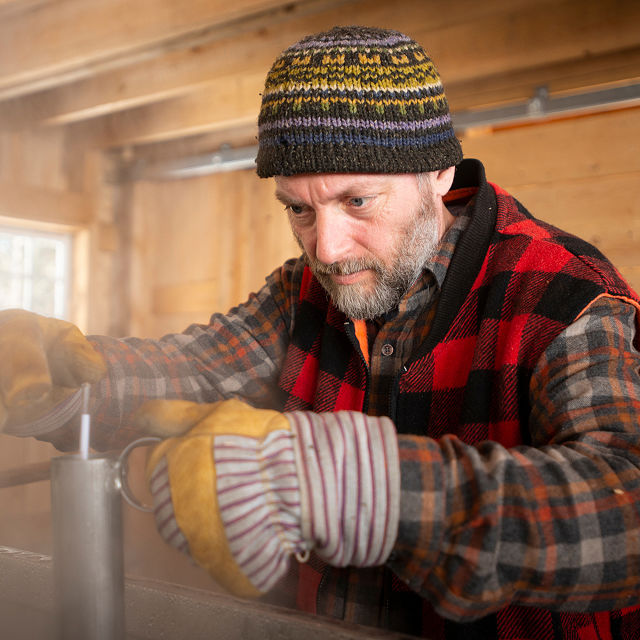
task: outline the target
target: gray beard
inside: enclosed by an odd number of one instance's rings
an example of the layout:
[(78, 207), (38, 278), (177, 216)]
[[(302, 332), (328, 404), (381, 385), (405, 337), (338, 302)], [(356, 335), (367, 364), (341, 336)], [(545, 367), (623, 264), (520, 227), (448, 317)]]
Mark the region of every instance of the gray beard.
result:
[[(440, 239), (435, 208), (425, 199), (420, 209), (411, 223), (405, 230), (395, 249), (395, 253), (391, 267), (374, 258), (351, 259), (327, 265), (304, 254), (309, 267), (330, 297), (334, 305), (347, 316), (354, 319), (374, 319), (394, 309), (420, 275), (426, 264), (432, 260), (436, 255)], [(376, 280), (373, 290), (369, 291), (358, 283), (350, 285), (341, 285), (332, 280), (331, 274), (347, 275), (368, 268), (374, 273)]]

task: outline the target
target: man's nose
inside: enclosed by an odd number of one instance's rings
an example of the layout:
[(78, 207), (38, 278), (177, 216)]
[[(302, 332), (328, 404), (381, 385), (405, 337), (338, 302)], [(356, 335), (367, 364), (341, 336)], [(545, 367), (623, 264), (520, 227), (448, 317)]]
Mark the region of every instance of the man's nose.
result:
[(316, 212), (316, 242), (315, 253), (318, 260), (325, 264), (331, 264), (342, 261), (348, 257), (348, 250), (351, 242), (349, 225), (347, 220), (338, 212), (327, 210), (321, 210)]

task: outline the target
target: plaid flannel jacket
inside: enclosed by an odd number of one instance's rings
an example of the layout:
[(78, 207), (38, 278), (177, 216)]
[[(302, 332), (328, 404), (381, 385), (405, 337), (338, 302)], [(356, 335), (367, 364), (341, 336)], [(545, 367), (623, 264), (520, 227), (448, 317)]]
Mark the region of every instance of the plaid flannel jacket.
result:
[[(621, 296), (637, 306), (638, 301), (618, 274), (593, 247), (548, 225), (534, 220), (508, 193), (484, 183), (479, 190), (471, 220), (453, 258), (427, 338), (403, 366), (389, 392), (385, 411), (394, 419), (399, 432), (446, 439), (446, 444), (476, 444), (489, 440), (506, 447), (535, 443), (529, 428), (531, 374), (546, 347), (600, 296)], [(318, 282), (303, 279), (299, 319), (289, 350), (290, 364), (283, 379), (287, 409), (335, 410), (369, 408), (365, 394), (368, 372), (358, 346), (352, 326), (327, 301)], [(466, 496), (466, 508), (477, 510), (475, 527), (466, 519), (455, 524), (463, 530), (448, 537), (475, 539), (478, 550), (493, 557), (500, 570), (513, 571), (526, 557), (527, 545), (515, 539), (512, 548), (521, 547), (522, 555), (496, 553), (495, 527), (521, 529), (523, 540), (535, 537), (539, 545), (547, 538), (537, 525), (539, 518), (552, 521), (561, 515), (544, 502), (536, 509), (516, 495), (505, 496), (494, 477), (485, 487), (506, 502), (496, 513), (484, 513), (479, 495)], [(490, 611), (481, 596), (487, 586), (470, 586), (453, 596), (460, 585), (451, 584), (453, 570), (456, 581), (472, 585), (475, 578), (470, 556), (450, 561), (449, 571), (432, 568), (442, 549), (431, 544), (428, 563), (423, 559), (423, 583), (403, 565), (400, 543), (392, 566), (418, 590), (428, 594), (446, 615), (460, 619)], [(484, 637), (522, 637), (522, 629), (535, 620), (536, 637), (555, 637), (554, 633), (541, 636), (543, 627), (558, 628), (567, 638), (578, 627), (583, 634), (601, 625), (611, 626), (606, 617), (564, 614), (561, 619), (547, 611), (512, 606), (465, 628), (465, 633), (482, 630)], [(316, 584), (313, 595), (302, 593), (300, 600), (335, 612), (336, 601), (322, 589), (339, 594), (346, 572), (323, 566), (321, 583), (305, 570), (303, 586)], [(576, 598), (566, 607), (582, 609), (578, 594), (565, 582), (569, 575), (561, 572), (549, 588), (567, 601)], [(442, 523), (432, 516), (429, 528), (421, 517), (422, 540), (441, 540)], [(404, 610), (404, 622), (421, 614), (411, 611), (410, 598), (398, 599), (393, 611)], [(491, 608), (511, 602), (512, 594), (500, 594), (501, 585), (497, 583)], [(542, 585), (556, 564), (547, 564), (531, 571)], [(615, 480), (637, 483), (637, 468), (632, 465)], [(534, 490), (535, 483), (514, 466), (508, 471)], [(632, 591), (636, 579), (627, 569), (617, 576)], [(544, 594), (536, 594), (535, 599), (513, 598), (522, 605), (545, 601)], [(618, 505), (616, 500), (600, 502), (603, 513)], [(601, 536), (617, 536), (619, 531), (600, 529)], [(415, 563), (415, 550), (405, 548), (404, 553)], [(617, 417), (633, 420), (635, 412)], [(426, 633), (434, 631), (432, 615)], [(419, 620), (411, 630), (422, 630)], [(426, 492), (434, 492), (434, 487), (421, 487)], [(422, 462), (433, 461), (431, 452)], [(450, 623), (447, 635), (454, 633)]]
[[(461, 630), (468, 637), (486, 625), (485, 637), (497, 637), (497, 613), (460, 627), (431, 616), (428, 607), (406, 606), (409, 601), (422, 602), (419, 592), (433, 600), (441, 612), (459, 618), (484, 616), (512, 601), (536, 605), (558, 613), (511, 620), (508, 638), (580, 637), (637, 637), (639, 626), (633, 615), (565, 615), (563, 607), (596, 612), (636, 604), (640, 538), (638, 526), (640, 387), (633, 306), (606, 297), (596, 302), (575, 322), (546, 343), (530, 377), (528, 426), (533, 447), (506, 449), (497, 443), (469, 445), (448, 436), (436, 440), (410, 435), (400, 437), (403, 490), (402, 513), (397, 548), (390, 563), (399, 578), (376, 570), (347, 571), (323, 577), (319, 597), (311, 604), (326, 614), (374, 625), (437, 636), (445, 629), (450, 638)], [(277, 386), (300, 311), (298, 305), (304, 269), (302, 261), (290, 261), (271, 275), (263, 289), (226, 315), (215, 314), (207, 326), (191, 326), (186, 332), (156, 340), (92, 338), (109, 363), (110, 375), (98, 388), (94, 416), (103, 428), (93, 430), (97, 448), (118, 447), (136, 436), (126, 418), (144, 399), (163, 396), (205, 401), (236, 396), (259, 406), (282, 406), (282, 390)], [(454, 249), (464, 237), (465, 216), (461, 214), (442, 242), (441, 252), (394, 313), (368, 326), (370, 354), (368, 412), (385, 414), (392, 381), (432, 327)], [(59, 448), (72, 448), (77, 441), (75, 435), (63, 429), (49, 437)], [(525, 545), (527, 515), (539, 524), (540, 533)], [(504, 519), (505, 497), (519, 518)], [(466, 210), (472, 215), (476, 203), (472, 200)]]

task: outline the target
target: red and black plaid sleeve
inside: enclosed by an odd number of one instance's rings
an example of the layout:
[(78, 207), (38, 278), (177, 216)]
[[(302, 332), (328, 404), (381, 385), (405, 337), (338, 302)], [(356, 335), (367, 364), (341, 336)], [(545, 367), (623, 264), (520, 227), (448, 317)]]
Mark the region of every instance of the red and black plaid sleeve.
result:
[(493, 441), (470, 446), (449, 435), (437, 441), (417, 436), (399, 436), (402, 481), (401, 520), (391, 568), (413, 589), (428, 597), (445, 617), (461, 620), (480, 617), (512, 603), (558, 610), (595, 611), (619, 609), (638, 602), (640, 564), (640, 355), (635, 347), (634, 306), (604, 297), (549, 345), (535, 370), (530, 387), (531, 409), (529, 428), (535, 445), (507, 449)]

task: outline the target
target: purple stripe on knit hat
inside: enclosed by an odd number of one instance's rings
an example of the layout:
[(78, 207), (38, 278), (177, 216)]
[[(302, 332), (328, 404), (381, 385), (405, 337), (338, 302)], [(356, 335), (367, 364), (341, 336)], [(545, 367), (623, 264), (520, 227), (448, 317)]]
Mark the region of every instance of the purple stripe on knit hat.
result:
[(273, 129), (308, 127), (355, 128), (379, 130), (400, 131), (414, 131), (432, 128), (450, 124), (451, 120), (450, 113), (420, 121), (391, 121), (354, 119), (331, 117), (322, 118), (314, 117), (296, 117), (267, 122), (260, 125), (259, 130), (261, 132)]
[(392, 34), (383, 38), (371, 38), (361, 37), (334, 39), (330, 40), (314, 39), (307, 39), (294, 44), (287, 49), (287, 52), (294, 51), (304, 51), (313, 48), (321, 49), (338, 47), (369, 46), (373, 47), (378, 46), (391, 46), (399, 44), (412, 44), (413, 42), (409, 37), (399, 34)]

